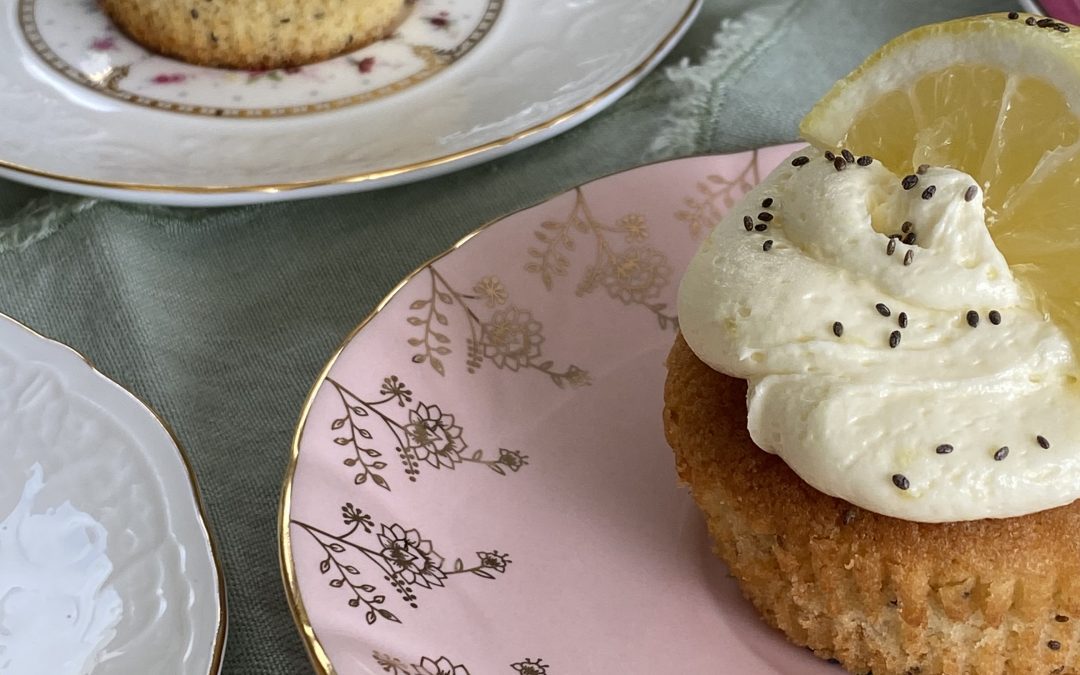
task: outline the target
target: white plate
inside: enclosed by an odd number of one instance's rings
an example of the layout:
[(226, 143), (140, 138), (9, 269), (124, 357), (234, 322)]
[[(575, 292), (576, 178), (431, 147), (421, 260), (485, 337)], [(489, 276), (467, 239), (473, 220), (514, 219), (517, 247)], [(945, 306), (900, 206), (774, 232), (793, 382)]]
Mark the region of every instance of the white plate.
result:
[(172, 434), (148, 408), (73, 351), (0, 314), (0, 650), (0, 674), (34, 675), (156, 673), (186, 675), (204, 675), (220, 671), (226, 624), (223, 579), (189, 465)]
[(147, 53), (114, 30), (92, 0), (10, 0), (0, 15), (0, 43), (14, 45), (14, 53), (0, 63), (0, 175), (44, 187), (116, 199), (189, 206), (239, 204), (341, 193), (400, 184), (470, 166), (544, 140), (581, 123), (627, 92), (670, 50), (697, 13), (702, 0), (416, 0), (392, 38), (356, 52), (294, 72), (255, 73), (197, 68)]

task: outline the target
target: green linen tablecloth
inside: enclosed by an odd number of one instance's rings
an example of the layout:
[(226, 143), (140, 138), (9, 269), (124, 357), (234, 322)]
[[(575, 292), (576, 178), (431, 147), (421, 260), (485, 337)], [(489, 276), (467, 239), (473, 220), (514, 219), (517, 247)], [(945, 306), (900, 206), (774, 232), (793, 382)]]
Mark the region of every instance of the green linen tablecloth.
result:
[(279, 492), (297, 416), (310, 385), (339, 342), (405, 274), (481, 224), (593, 178), (663, 157), (738, 150), (795, 139), (798, 120), (828, 87), (889, 38), (916, 25), (958, 16), (1013, 8), (1013, 3), (982, 0), (875, 2), (864, 0), (809, 0), (763, 3), (746, 0), (707, 0), (699, 19), (666, 62), (626, 97), (578, 129), (508, 157), (442, 178), (377, 192), (255, 207), (194, 210), (129, 205), (53, 194), (0, 181), (0, 310), (85, 353), (104, 371), (154, 406), (175, 428), (192, 459), (223, 554), (230, 616), (224, 670), (228, 673), (303, 673), (310, 669), (285, 600), (278, 569), (276, 523)]

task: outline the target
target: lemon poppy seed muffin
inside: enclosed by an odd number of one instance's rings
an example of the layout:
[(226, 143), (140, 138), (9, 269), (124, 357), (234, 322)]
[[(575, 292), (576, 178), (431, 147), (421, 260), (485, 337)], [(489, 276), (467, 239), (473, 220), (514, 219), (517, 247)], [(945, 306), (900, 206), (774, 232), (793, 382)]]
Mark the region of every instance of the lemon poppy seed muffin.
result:
[[(663, 421), (679, 472), (705, 517), (717, 551), (765, 621), (824, 658), (835, 658), (852, 673), (988, 675), (1080, 673), (1080, 459), (1074, 440), (1080, 438), (1080, 371), (1069, 340), (1017, 282), (986, 229), (978, 185), (957, 169), (927, 166), (912, 175), (934, 190), (916, 190), (872, 157), (803, 148), (786, 159), (714, 227), (689, 264), (678, 293), (680, 332), (669, 356)], [(895, 227), (897, 236), (875, 230), (874, 221)]]
[(717, 372), (700, 360), (680, 335), (668, 357), (664, 425), (680, 477), (703, 512), (717, 552), (765, 622), (824, 659), (834, 658), (852, 673), (944, 675), (1059, 675), (1080, 673), (1080, 503), (1012, 518), (924, 524), (880, 515), (818, 491), (806, 483), (779, 458), (756, 447), (747, 430), (746, 381)]
[(100, 0), (102, 6), (120, 29), (148, 49), (198, 65), (257, 70), (297, 66), (325, 59), (356, 49), (385, 36), (401, 16), (406, 0), (332, 0), (314, 3), (303, 0), (225, 0)]
[(813, 144), (788, 156), (717, 223), (689, 263), (678, 292), (679, 335), (669, 356), (663, 420), (680, 475), (704, 514), (717, 551), (765, 621), (822, 657), (834, 658), (851, 672), (879, 675), (1080, 675), (1080, 254), (1075, 187), (1080, 180), (1080, 46), (1074, 26), (1011, 12), (920, 27), (890, 42), (831, 90), (804, 119), (800, 132)]

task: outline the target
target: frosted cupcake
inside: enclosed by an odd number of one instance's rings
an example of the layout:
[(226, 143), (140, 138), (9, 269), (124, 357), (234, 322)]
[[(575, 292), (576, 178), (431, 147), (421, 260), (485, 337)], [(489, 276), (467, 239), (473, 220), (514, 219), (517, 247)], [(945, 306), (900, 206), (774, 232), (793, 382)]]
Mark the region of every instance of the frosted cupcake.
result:
[[(1025, 268), (1011, 265), (992, 237), (997, 212), (984, 190), (992, 183), (967, 171), (919, 161), (919, 148), (908, 166), (837, 148), (831, 152), (808, 148), (791, 156), (719, 223), (693, 259), (679, 289), (681, 334), (670, 355), (664, 423), (682, 477), (705, 514), (718, 551), (765, 620), (823, 658), (835, 658), (854, 673), (1080, 673), (1076, 644), (1080, 602), (1080, 368), (1072, 341)], [(968, 20), (971, 31), (1004, 24), (1001, 30), (1064, 31), (1003, 16)], [(943, 31), (934, 26), (920, 37), (939, 39)]]

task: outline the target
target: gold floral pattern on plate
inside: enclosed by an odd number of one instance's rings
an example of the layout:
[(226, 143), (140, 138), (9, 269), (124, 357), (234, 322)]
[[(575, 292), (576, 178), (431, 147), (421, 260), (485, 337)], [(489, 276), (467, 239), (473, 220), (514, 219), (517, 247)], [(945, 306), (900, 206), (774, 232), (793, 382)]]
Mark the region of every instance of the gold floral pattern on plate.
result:
[[(436, 551), (431, 540), (425, 539), (417, 529), (409, 529), (397, 523), (379, 523), (377, 532), (373, 517), (350, 503), (341, 506), (341, 518), (348, 529), (341, 533), (334, 534), (311, 524), (295, 520), (291, 522), (310, 535), (321, 547), (326, 557), (319, 562), (319, 574), (329, 575), (328, 586), (351, 594), (347, 601), (349, 607), (366, 608), (365, 621), (369, 626), (381, 619), (400, 624), (402, 619), (385, 607), (388, 598), (370, 580), (381, 577), (388, 582), (403, 602), (413, 609), (418, 608), (417, 589), (442, 588), (451, 576), (468, 574), (491, 580), (504, 573), (511, 562), (509, 555), (496, 551), (476, 551), (478, 562), (469, 566), (459, 557), (448, 568), (445, 558)], [(360, 566), (366, 563), (369, 568), (366, 577)]]
[[(673, 270), (666, 254), (647, 244), (650, 232), (644, 216), (638, 213), (628, 213), (611, 224), (602, 222), (594, 216), (583, 191), (576, 187), (573, 207), (565, 219), (543, 221), (534, 235), (541, 245), (528, 247), (527, 254), (531, 260), (525, 264), (525, 271), (538, 275), (548, 291), (554, 290), (556, 277), (568, 276), (571, 265), (570, 255), (582, 243), (592, 241), (595, 248), (593, 261), (587, 265), (577, 285), (576, 296), (581, 297), (600, 289), (623, 304), (640, 306), (652, 312), (662, 330), (677, 329), (678, 323), (676, 316), (661, 299), (672, 280)], [(616, 236), (622, 239), (622, 246), (614, 241)]]
[(747, 165), (731, 179), (717, 174), (709, 174), (695, 184), (696, 194), (684, 197), (683, 202), (684, 207), (674, 213), (677, 219), (688, 224), (691, 237), (696, 239), (711, 230), (723, 216), (736, 202), (744, 194), (760, 182), (759, 153), (757, 149), (748, 153)]
[(374, 428), (388, 434), (409, 482), (415, 482), (422, 468), (454, 470), (461, 464), (483, 465), (500, 475), (515, 473), (528, 464), (528, 456), (514, 450), (499, 448), (497, 457), (489, 458), (481, 448), (466, 454), (468, 446), (463, 437), (463, 430), (452, 415), (437, 405), (413, 401), (413, 392), (395, 374), (383, 379), (379, 392), (382, 398), (365, 400), (332, 378), (325, 379), (336, 393), (342, 407), (342, 416), (334, 419), (330, 428), (337, 434), (333, 442), (352, 451), (343, 460), (344, 465), (356, 471), (353, 482), (357, 485), (373, 484), (390, 492), (390, 484), (381, 472), (389, 467), (383, 451), (376, 448)]
[[(391, 675), (472, 675), (466, 666), (455, 663), (447, 657), (423, 657), (417, 662), (410, 663), (400, 658), (374, 650), (372, 657), (380, 668)], [(509, 665), (513, 670), (521, 675), (555, 675), (548, 671), (549, 666), (543, 663), (541, 659), (526, 659)]]
[[(422, 329), (422, 334), (407, 339), (408, 345), (421, 349), (412, 356), (412, 363), (427, 364), (442, 377), (446, 374), (443, 358), (451, 354), (453, 340), (445, 331), (450, 325), (449, 310), (456, 309), (465, 320), (469, 331), (466, 341), (466, 365), (468, 373), (475, 374), (486, 361), (497, 369), (511, 371), (534, 370), (544, 374), (557, 386), (576, 388), (590, 385), (590, 377), (587, 371), (573, 364), (560, 370), (553, 360), (543, 358), (544, 326), (529, 310), (509, 304), (509, 295), (503, 283), (495, 276), (485, 276), (474, 285), (471, 294), (458, 292), (434, 266), (426, 267), (430, 283), (427, 295), (413, 301), (408, 308), (414, 313), (405, 320), (411, 325)], [(477, 303), (490, 308), (496, 308), (484, 320), (473, 307)]]

